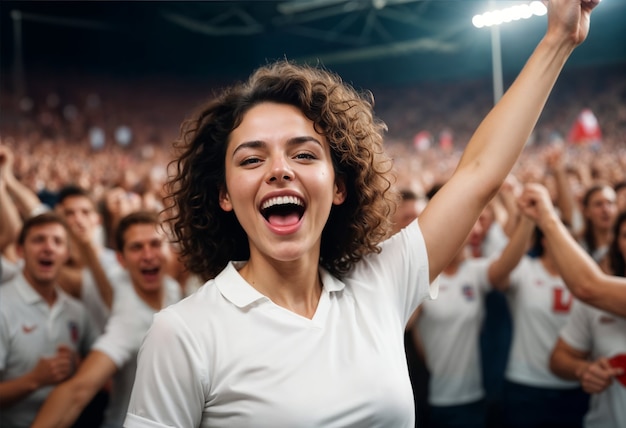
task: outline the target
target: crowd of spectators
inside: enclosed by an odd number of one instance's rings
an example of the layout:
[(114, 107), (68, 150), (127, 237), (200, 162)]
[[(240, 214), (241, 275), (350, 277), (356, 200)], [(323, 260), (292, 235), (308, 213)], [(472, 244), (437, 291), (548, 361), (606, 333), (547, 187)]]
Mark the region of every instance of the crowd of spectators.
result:
[[(53, 193), (69, 181), (93, 190), (98, 198), (106, 187), (119, 186), (144, 192), (166, 175), (165, 166), (172, 156), (171, 144), (178, 136), (180, 123), (218, 87), (207, 82), (181, 81), (166, 78), (126, 79), (111, 77), (55, 77), (41, 75), (30, 78), (27, 94), (19, 97), (6, 90), (1, 98), (0, 139), (15, 152), (15, 174), (38, 194)], [(373, 88), (377, 114), (388, 124), (387, 145), (400, 163), (409, 163), (416, 175), (443, 174), (456, 164), (457, 157), (480, 120), (493, 104), (493, 97), (489, 79), (467, 82), (435, 82)], [(593, 154), (583, 150), (576, 152), (576, 161), (588, 164), (593, 175), (610, 173), (604, 162), (616, 162), (623, 153), (626, 136), (626, 84), (623, 67), (613, 67), (565, 72), (557, 84), (529, 144), (529, 158), (552, 143), (568, 143), (568, 135), (582, 109), (590, 109), (597, 118), (602, 134)]]
[[(88, 77), (42, 75), (29, 77), (26, 95), (4, 91), (0, 99), (0, 180), (15, 179), (23, 189), (37, 196), (41, 205), (30, 212), (19, 212), (23, 219), (59, 204), (59, 192), (71, 185), (86, 189), (102, 220), (98, 238), (103, 247), (116, 251), (115, 232), (118, 223), (129, 214), (143, 211), (158, 212), (163, 208), (164, 184), (168, 174), (168, 165), (176, 153), (172, 144), (179, 136), (180, 123), (220, 84), (159, 78)], [(593, 187), (602, 185), (614, 192), (615, 213), (611, 214), (611, 227), (618, 213), (626, 211), (626, 85), (624, 66), (566, 71), (557, 84), (532, 137), (517, 164), (506, 187), (510, 190), (521, 183), (540, 182), (547, 187), (564, 220), (575, 235), (582, 236), (594, 214), (587, 214), (587, 205)], [(386, 148), (395, 160), (396, 187), (407, 199), (423, 205), (452, 173), (471, 134), (493, 103), (490, 80), (469, 82), (438, 83), (420, 83), (409, 86), (371, 88), (376, 101), (375, 111), (388, 125)], [(570, 131), (585, 108), (595, 114), (601, 135), (581, 141), (570, 141)], [(506, 221), (512, 217), (514, 203), (499, 194), (491, 207), (494, 222), (500, 224), (504, 234), (510, 235)], [(197, 278), (189, 278), (168, 252), (166, 273), (178, 282), (184, 295), (199, 285)], [(6, 262), (19, 264), (17, 255), (8, 246), (2, 257)], [(486, 384), (487, 400), (500, 391), (492, 385)], [(427, 399), (415, 389), (418, 401)], [(426, 426), (427, 420), (422, 413), (421, 426)], [(610, 236), (606, 247), (617, 236)]]

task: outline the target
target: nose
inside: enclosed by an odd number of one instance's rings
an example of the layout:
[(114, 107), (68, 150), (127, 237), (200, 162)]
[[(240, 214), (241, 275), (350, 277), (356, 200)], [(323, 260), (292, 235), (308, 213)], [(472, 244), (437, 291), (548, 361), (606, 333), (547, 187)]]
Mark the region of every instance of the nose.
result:
[(273, 161), (271, 168), (268, 175), (267, 182), (270, 183), (276, 182), (289, 181), (293, 180), (294, 176), (293, 171), (289, 165), (287, 160), (281, 157)]
[(153, 249), (149, 246), (147, 245), (143, 247), (141, 251), (141, 258), (144, 260), (149, 260), (153, 258), (155, 253), (154, 249)]

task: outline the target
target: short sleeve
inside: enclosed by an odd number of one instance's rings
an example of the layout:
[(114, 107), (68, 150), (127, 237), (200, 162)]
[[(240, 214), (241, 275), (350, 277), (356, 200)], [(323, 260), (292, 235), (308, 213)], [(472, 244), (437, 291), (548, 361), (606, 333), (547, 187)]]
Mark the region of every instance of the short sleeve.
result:
[(139, 351), (137, 371), (124, 427), (196, 427), (200, 425), (206, 401), (205, 396), (208, 389), (208, 377), (203, 367), (208, 367), (208, 363), (202, 361), (202, 354), (185, 325), (175, 313), (166, 309), (155, 316), (154, 321)]

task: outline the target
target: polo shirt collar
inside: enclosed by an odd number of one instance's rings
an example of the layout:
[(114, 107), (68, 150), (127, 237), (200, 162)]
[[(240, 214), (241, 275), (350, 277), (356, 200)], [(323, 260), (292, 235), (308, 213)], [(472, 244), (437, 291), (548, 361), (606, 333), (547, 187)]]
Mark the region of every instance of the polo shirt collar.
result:
[[(215, 285), (223, 296), (236, 306), (242, 308), (258, 301), (265, 300), (269, 301), (269, 299), (254, 288), (239, 274), (238, 269), (246, 262), (230, 262), (226, 267), (215, 279)], [(327, 292), (341, 291), (345, 287), (344, 283), (337, 279), (324, 269), (320, 267), (320, 273), (324, 289)]]
[[(17, 290), (19, 294), (25, 302), (30, 305), (36, 304), (41, 302), (45, 303), (43, 297), (38, 293), (35, 290), (28, 282), (24, 276), (22, 271), (15, 277), (15, 285)], [(63, 290), (55, 286), (57, 297), (55, 304), (56, 305), (64, 304), (68, 297)]]
[(28, 282), (21, 271), (16, 277), (16, 288), (18, 292), (25, 302), (30, 305), (38, 303), (43, 301), (43, 297), (38, 293), (34, 289)]

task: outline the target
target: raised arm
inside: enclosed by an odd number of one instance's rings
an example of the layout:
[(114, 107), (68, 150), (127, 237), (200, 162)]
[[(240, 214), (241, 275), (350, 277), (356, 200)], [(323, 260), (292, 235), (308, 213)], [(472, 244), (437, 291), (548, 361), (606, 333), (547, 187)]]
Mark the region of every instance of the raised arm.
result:
[(559, 218), (553, 206), (546, 188), (538, 183), (525, 187), (521, 200), (521, 205), (523, 213), (533, 219), (543, 232), (546, 239), (546, 244), (549, 248), (559, 269), (561, 276), (572, 293), (576, 298), (590, 305), (613, 313), (619, 316), (626, 317), (626, 278), (608, 275), (603, 272), (598, 265), (580, 246), (574, 239)]
[(83, 279), (83, 268), (88, 268), (93, 277), (100, 296), (108, 309), (112, 309), (113, 299), (113, 288), (108, 278), (100, 261), (97, 246), (93, 238), (90, 234), (91, 230), (78, 227), (78, 226), (70, 222), (69, 229), (71, 238), (80, 259), (76, 266), (65, 266), (61, 272), (60, 285), (70, 294), (78, 298), (82, 295)]
[(18, 180), (13, 171), (13, 152), (6, 146), (0, 145), (2, 155), (5, 159), (3, 169), (3, 175), (2, 179), (5, 181), (6, 189), (22, 217), (23, 218), (28, 218), (47, 208), (40, 200), (36, 193)]
[(22, 223), (19, 213), (6, 188), (5, 180), (3, 176), (2, 165), (0, 165), (0, 253), (4, 252), (5, 248), (16, 242)]
[(562, 146), (557, 146), (548, 151), (546, 155), (546, 165), (554, 177), (557, 187), (557, 198), (555, 202), (560, 212), (560, 217), (565, 224), (572, 228), (575, 212), (578, 208), (572, 192), (571, 186), (568, 179), (565, 164), (563, 158), (564, 155)]
[(591, 10), (597, 5), (598, 0), (551, 0), (548, 4), (548, 27), (545, 35), (510, 88), (482, 122), (472, 137), (452, 177), (433, 198), (420, 216), (420, 224), (429, 254), (430, 280), (434, 279), (449, 262), (463, 242), (483, 208), (496, 193), (512, 168), (532, 131), (559, 74), (567, 59), (577, 45), (583, 42), (587, 35)]
[(532, 221), (525, 217), (520, 217), (517, 225), (509, 241), (498, 257), (491, 263), (488, 269), (488, 279), (493, 288), (503, 291), (509, 288), (509, 277), (511, 273), (519, 263), (528, 248), (528, 244), (534, 225)]

